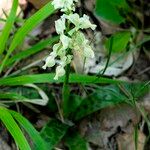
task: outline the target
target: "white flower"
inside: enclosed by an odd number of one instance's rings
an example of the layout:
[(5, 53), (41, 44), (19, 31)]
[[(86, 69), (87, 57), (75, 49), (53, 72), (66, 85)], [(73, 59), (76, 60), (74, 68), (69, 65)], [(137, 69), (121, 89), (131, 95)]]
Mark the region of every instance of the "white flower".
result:
[(72, 60), (73, 56), (71, 55), (67, 55), (66, 64), (70, 64)]
[(54, 45), (53, 48), (53, 53), (54, 51), (57, 55), (58, 50), (63, 46), (59, 43), (58, 43)]
[(46, 69), (48, 67), (53, 67), (55, 65), (56, 61), (55, 60), (55, 56), (52, 54), (48, 56), (45, 61), (45, 65), (41, 68)]
[(60, 40), (62, 43), (64, 51), (65, 50), (68, 48), (69, 48), (69, 47), (71, 40), (69, 37), (63, 34), (61, 35), (60, 36)]
[(52, 4), (56, 10), (57, 9), (62, 8), (63, 4), (63, 0), (53, 0)]
[(55, 27), (57, 34), (63, 34), (65, 29), (66, 29), (65, 22), (65, 18), (62, 18), (56, 21), (55, 22)]
[(72, 55), (69, 55), (61, 57), (61, 63), (60, 61), (61, 66), (65, 67), (67, 64), (70, 64), (73, 57)]
[[(57, 61), (59, 64), (60, 65), (56, 67), (56, 74), (54, 78), (56, 80), (58, 80), (58, 78), (65, 75), (65, 69), (64, 69), (66, 65), (70, 64), (73, 58), (73, 55), (71, 55), (68, 52), (69, 49), (71, 53), (72, 54), (74, 53), (72, 52), (77, 50), (80, 51), (83, 56), (87, 58), (93, 58), (94, 56), (94, 52), (89, 44), (89, 41), (87, 40), (82, 32), (80, 32), (80, 29), (84, 29), (91, 28), (93, 31), (96, 27), (96, 25), (92, 24), (90, 21), (88, 16), (87, 15), (83, 15), (83, 17), (81, 17), (76, 13), (72, 14), (75, 9), (75, 2), (78, 2), (78, 0), (53, 0), (52, 5), (53, 5), (55, 9), (59, 9), (63, 12), (65, 12), (61, 17), (61, 18), (56, 21), (55, 22), (56, 33), (60, 35), (60, 39), (58, 43), (53, 46), (53, 52), (47, 57), (45, 61), (45, 66), (44, 64), (43, 69), (45, 69), (48, 67), (53, 67), (56, 63), (56, 58), (60, 59)], [(74, 27), (69, 25), (70, 23), (74, 25)], [(74, 28), (71, 28), (69, 27), (73, 27)]]
[(82, 32), (77, 32), (73, 37), (72, 44), (71, 45), (74, 50), (78, 50), (84, 53), (82, 54), (87, 58), (94, 58), (94, 52), (89, 44), (89, 41), (87, 40)]
[(56, 70), (56, 74), (54, 78), (54, 80), (58, 80), (58, 78), (64, 76), (65, 74), (65, 70), (63, 66), (57, 66)]
[(72, 14), (71, 14), (67, 16), (66, 14), (66, 18), (70, 20), (70, 22), (74, 24), (75, 26), (79, 26), (80, 24), (80, 18), (78, 14), (76, 13)]
[(80, 28), (83, 29), (92, 28), (90, 29), (95, 30), (96, 29), (96, 25), (91, 23), (89, 19), (89, 16), (88, 16), (84, 14), (82, 18), (80, 20)]
[(94, 52), (91, 47), (92, 46), (87, 45), (86, 47), (85, 45), (83, 52), (85, 57), (88, 58), (94, 58), (95, 56)]
[(74, 11), (75, 10), (74, 3), (74, 2), (78, 2), (78, 0), (53, 0), (52, 5), (53, 5), (55, 9), (61, 9), (62, 13), (63, 12), (69, 11), (67, 10)]
[(69, 34), (72, 35), (72, 34), (80, 29), (84, 29), (91, 28), (93, 30), (95, 30), (96, 26), (97, 25), (92, 24), (90, 21), (88, 16), (86, 15), (82, 15), (84, 16), (80, 18), (78, 14), (76, 13), (72, 14), (71, 14), (67, 16), (68, 15), (65, 16), (66, 18), (67, 19), (76, 26), (75, 27), (75, 28), (70, 31)]

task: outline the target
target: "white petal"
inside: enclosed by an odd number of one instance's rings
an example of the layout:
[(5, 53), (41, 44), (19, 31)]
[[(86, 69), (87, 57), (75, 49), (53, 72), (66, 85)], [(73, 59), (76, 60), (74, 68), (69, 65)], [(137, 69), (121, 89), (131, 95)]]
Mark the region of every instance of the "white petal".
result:
[(53, 52), (57, 53), (58, 49), (61, 48), (61, 44), (59, 43), (58, 43), (54, 45), (53, 48)]
[(50, 55), (50, 56), (47, 57), (45, 61), (45, 65), (41, 68), (46, 69), (48, 67), (53, 67), (54, 66), (56, 62), (55, 63), (55, 58), (54, 57)]
[(83, 29), (92, 28), (90, 29), (95, 30), (96, 26), (96, 25), (91, 23), (88, 16), (87, 15), (83, 15), (83, 17), (79, 20), (81, 21), (80, 24), (80, 28)]
[(94, 58), (95, 56), (94, 52), (88, 44), (84, 49), (84, 56), (87, 58)]
[(55, 21), (55, 26), (57, 34), (63, 34), (65, 29), (66, 29), (65, 23), (65, 19), (64, 18), (60, 18), (62, 19), (57, 19), (59, 20)]
[(60, 61), (61, 66), (65, 67), (67, 64), (70, 64), (73, 57), (72, 55), (69, 55), (61, 57), (61, 63)]
[(62, 8), (63, 2), (62, 0), (53, 0), (52, 4), (56, 10), (57, 9)]
[(75, 26), (79, 26), (80, 22), (80, 18), (78, 14), (76, 13), (72, 14), (71, 14), (67, 16), (67, 20), (68, 18), (72, 24), (73, 23)]
[(62, 42), (63, 48), (63, 49), (67, 49), (69, 46), (71, 39), (65, 35), (63, 33), (60, 37), (60, 41)]
[[(69, 10), (74, 11), (74, 4), (74, 0), (55, 0), (51, 3), (53, 4), (55, 9), (61, 9), (62, 12), (68, 11)], [(75, 0), (76, 3), (78, 1), (76, 0)]]
[(65, 75), (65, 71), (64, 67), (60, 66), (57, 66), (56, 70), (56, 74), (54, 78), (54, 80), (58, 80), (58, 78), (64, 76)]

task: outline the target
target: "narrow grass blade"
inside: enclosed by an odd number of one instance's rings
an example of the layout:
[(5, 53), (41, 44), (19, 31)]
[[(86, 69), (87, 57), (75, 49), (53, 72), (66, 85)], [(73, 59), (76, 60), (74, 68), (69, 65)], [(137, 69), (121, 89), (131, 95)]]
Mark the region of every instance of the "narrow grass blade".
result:
[[(7, 85), (12, 86), (28, 84), (35, 83), (63, 83), (64, 81), (64, 77), (60, 78), (58, 81), (54, 80), (54, 78), (55, 74), (51, 73), (47, 74), (43, 74), (31, 75), (26, 75), (15, 77), (8, 77), (0, 79), (0, 86), (5, 86)], [(110, 83), (108, 84), (113, 84), (124, 83), (124, 81), (117, 80), (101, 77), (100, 78), (95, 76), (84, 75), (74, 74), (70, 74), (69, 84), (70, 83), (79, 83), (88, 84), (101, 83), (106, 84)]]
[(39, 52), (45, 48), (46, 46), (50, 46), (59, 39), (57, 38), (59, 37), (52, 37), (54, 38), (49, 38), (45, 40), (41, 41), (38, 43), (34, 45), (30, 48), (26, 50), (24, 50), (18, 53), (9, 59), (8, 60), (6, 63), (6, 67), (8, 65), (10, 65), (15, 62), (18, 61), (19, 61), (28, 57)]
[(2, 62), (1, 66), (0, 67), (0, 73), (1, 73), (9, 57), (16, 47), (22, 43), (26, 35), (33, 29), (43, 20), (53, 13), (54, 12), (54, 8), (52, 4), (50, 3), (47, 4), (32, 16), (28, 19), (27, 20), (24, 25), (20, 28), (16, 34), (15, 34), (11, 44), (8, 50), (7, 54)]
[(5, 126), (6, 126), (7, 130), (8, 130), (14, 139), (17, 145), (19, 146), (20, 150), (31, 150), (31, 149), (28, 143), (21, 130), (18, 126), (17, 124), (7, 109), (3, 107), (0, 107), (0, 118)]
[(40, 134), (32, 125), (28, 120), (18, 113), (14, 111), (10, 110), (9, 111), (14, 118), (24, 129), (29, 135), (34, 144), (34, 148), (32, 149), (37, 150), (46, 150), (48, 149), (47, 146), (46, 142), (44, 141), (40, 135)]
[(13, 0), (13, 4), (9, 15), (8, 17), (5, 25), (0, 36), (0, 56), (2, 54), (5, 49), (6, 44), (12, 28), (16, 18), (16, 14), (18, 5), (18, 0)]

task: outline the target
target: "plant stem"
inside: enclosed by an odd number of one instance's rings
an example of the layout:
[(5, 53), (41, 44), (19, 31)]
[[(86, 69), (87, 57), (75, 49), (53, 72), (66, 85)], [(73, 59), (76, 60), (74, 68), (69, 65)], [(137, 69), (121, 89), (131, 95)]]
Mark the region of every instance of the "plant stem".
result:
[(66, 67), (66, 71), (65, 78), (63, 85), (62, 98), (63, 99), (62, 102), (63, 115), (66, 116), (67, 114), (68, 101), (69, 99), (70, 94), (69, 81), (70, 69), (70, 65), (69, 63)]

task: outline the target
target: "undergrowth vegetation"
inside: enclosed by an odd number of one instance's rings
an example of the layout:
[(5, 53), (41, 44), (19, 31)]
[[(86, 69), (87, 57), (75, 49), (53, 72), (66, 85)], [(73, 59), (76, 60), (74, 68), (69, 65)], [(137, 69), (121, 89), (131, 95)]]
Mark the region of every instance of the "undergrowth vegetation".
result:
[[(13, 0), (13, 4), (10, 12), (6, 20), (2, 20), (5, 24), (0, 34), (0, 119), (13, 138), (18, 148), (22, 150), (50, 150), (56, 148), (60, 142), (70, 150), (88, 150), (89, 144), (77, 129), (77, 126), (82, 119), (88, 117), (102, 109), (109, 107), (117, 106), (124, 103), (132, 107), (139, 112), (146, 123), (148, 128), (148, 134), (150, 134), (150, 121), (148, 115), (139, 99), (149, 91), (149, 81), (131, 81), (117, 78), (120, 70), (110, 71), (110, 75), (108, 78), (109, 70), (117, 62), (127, 56), (132, 55), (144, 47), (150, 40), (150, 36), (144, 32), (144, 25), (137, 23), (137, 19), (134, 13), (134, 9), (131, 3), (128, 3), (124, 0), (115, 1), (105, 0), (97, 0), (95, 6), (94, 13), (97, 18), (104, 20), (115, 26), (130, 24), (124, 29), (119, 26), (117, 31), (110, 34), (105, 39), (102, 46), (105, 47), (107, 57), (103, 67), (96, 72), (92, 71), (87, 74), (79, 72), (73, 68), (71, 62), (75, 56), (73, 51), (80, 51), (84, 60), (83, 67), (83, 71), (86, 63), (97, 55), (90, 44), (94, 41), (84, 38), (84, 32), (79, 31), (82, 29), (92, 28), (95, 35), (98, 33), (98, 26), (94, 21), (94, 24), (90, 23), (88, 16), (79, 17), (77, 13), (73, 16), (74, 11), (77, 3), (71, 4), (72, 8), (68, 6), (64, 9), (62, 4), (54, 8), (60, 0), (54, 0), (55, 4), (49, 2), (27, 19), (20, 19), (16, 14), (18, 6), (18, 0)], [(30, 32), (48, 17), (55, 15), (61, 8), (64, 14), (60, 24), (58, 22), (56, 30), (58, 34), (45, 39), (41, 39), (30, 47), (24, 48), (25, 39), (30, 36)], [(35, 112), (39, 109), (41, 113), (48, 112), (49, 118), (41, 128), (37, 130), (33, 122), (26, 119), (20, 110), (21, 105), (25, 109)], [(36, 73), (29, 70), (36, 65), (36, 62), (20, 68), (15, 67), (21, 62), (32, 58), (36, 54), (41, 52), (46, 48), (51, 51), (53, 50), (48, 57), (40, 58), (37, 63), (41, 62), (45, 59), (45, 69), (52, 66), (52, 69), (43, 70), (41, 65)], [(135, 131), (134, 137), (136, 150), (138, 148), (138, 131), (140, 124), (134, 125)], [(55, 63), (59, 65), (56, 69), (56, 73), (53, 71)], [(137, 39), (140, 33), (144, 34), (140, 40)], [(66, 24), (66, 29), (63, 28), (63, 18), (65, 20), (64, 27)], [(69, 47), (69, 42), (73, 39), (73, 40)], [(147, 136), (147, 143), (149, 140), (149, 136)], [(112, 57), (116, 59), (111, 60)], [(114, 72), (118, 74), (113, 75)], [(123, 72), (127, 70), (126, 68)]]

